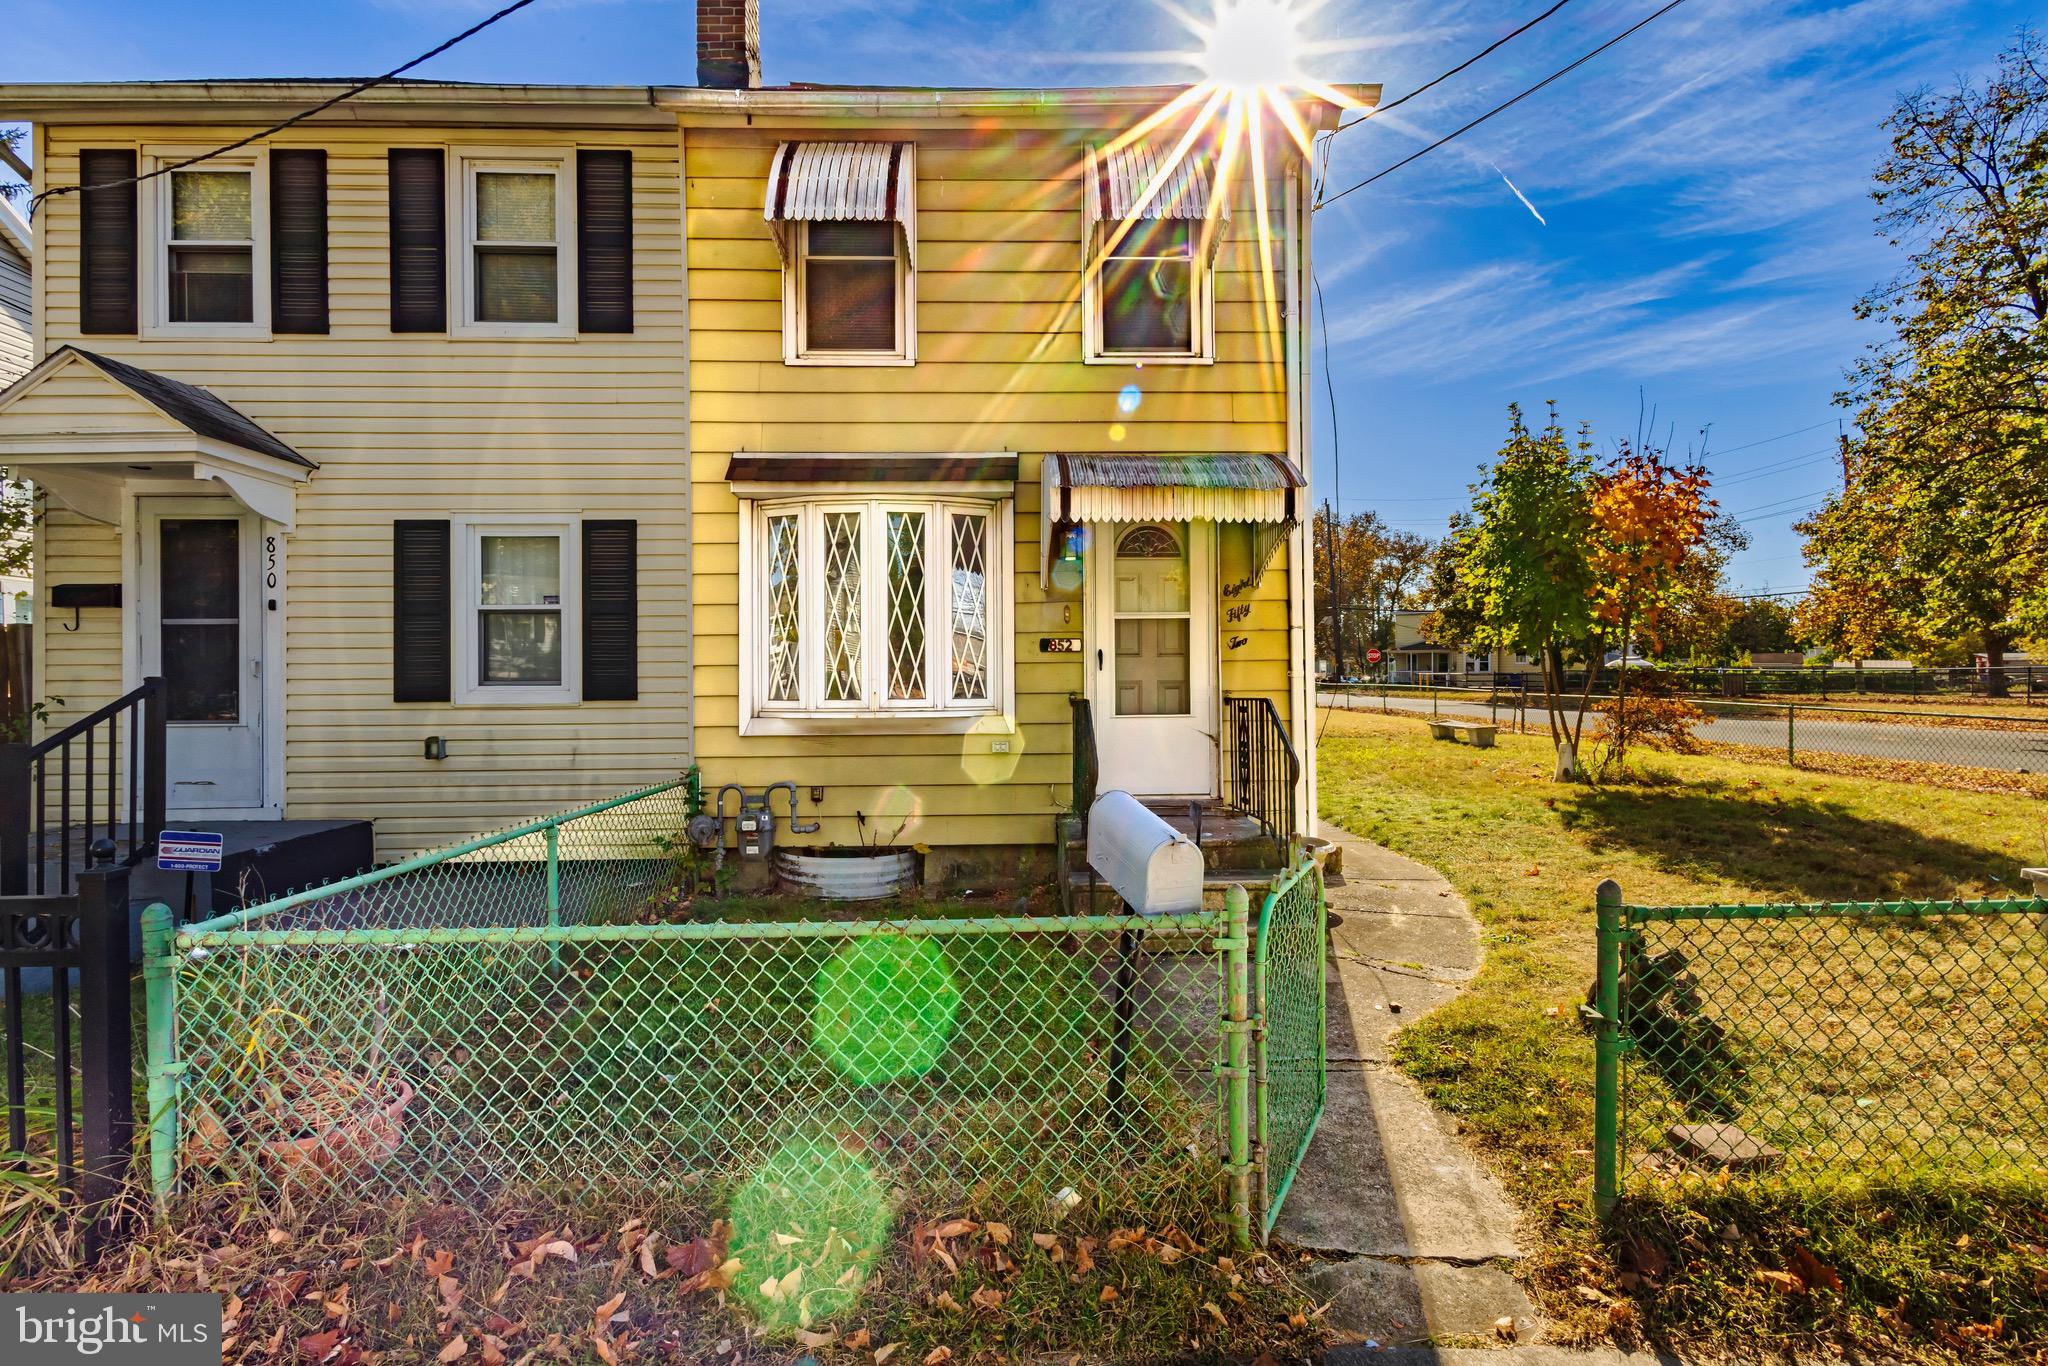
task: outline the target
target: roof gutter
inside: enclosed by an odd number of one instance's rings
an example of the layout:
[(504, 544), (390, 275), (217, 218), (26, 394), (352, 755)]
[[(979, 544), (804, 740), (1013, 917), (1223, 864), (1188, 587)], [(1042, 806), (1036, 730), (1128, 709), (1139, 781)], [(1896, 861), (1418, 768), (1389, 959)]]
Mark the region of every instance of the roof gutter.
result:
[[(1189, 88), (1176, 85), (1019, 89), (840, 89), (814, 88), (728, 89), (697, 87), (655, 87), (650, 91), (654, 105), (686, 119), (785, 117), (795, 119), (825, 117), (861, 118), (944, 119), (983, 115), (1067, 117), (1092, 112), (1121, 117), (1136, 111), (1156, 111)], [(1365, 106), (1376, 105), (1382, 88), (1375, 83), (1336, 87)], [(1302, 99), (1301, 105), (1336, 113), (1335, 108), (1320, 100)]]
[[(279, 121), (350, 90), (356, 82), (279, 80), (0, 84), (0, 118), (50, 125), (142, 121), (224, 124)], [(442, 83), (399, 81), (365, 90), (313, 119), (312, 123), (410, 123), (424, 116), (446, 123), (558, 122), (566, 126), (612, 125), (673, 127), (673, 116), (655, 107), (653, 87)]]

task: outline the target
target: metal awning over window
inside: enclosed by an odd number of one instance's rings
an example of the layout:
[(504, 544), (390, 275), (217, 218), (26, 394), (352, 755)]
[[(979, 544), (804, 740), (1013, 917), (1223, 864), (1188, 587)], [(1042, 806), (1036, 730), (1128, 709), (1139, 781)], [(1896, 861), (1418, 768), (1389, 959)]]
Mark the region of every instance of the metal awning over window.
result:
[[(1205, 149), (1193, 146), (1175, 162), (1176, 139), (1158, 143), (1139, 141), (1120, 147), (1089, 148), (1086, 162), (1087, 192), (1083, 198), (1091, 248), (1097, 246), (1101, 228), (1126, 222), (1181, 221), (1199, 224), (1210, 217), (1213, 202), (1218, 220), (1229, 219), (1228, 200), (1216, 198), (1212, 160)], [(1208, 236), (1212, 256), (1223, 233), (1220, 226)]]
[(1086, 523), (1199, 520), (1257, 524), (1261, 566), (1298, 518), (1297, 502), (1306, 480), (1286, 456), (1264, 453), (1183, 455), (1048, 454), (1043, 461), (1041, 493), (1043, 581), (1050, 585), (1050, 568), (1072, 528)]
[(786, 261), (792, 245), (789, 224), (810, 221), (893, 221), (899, 225), (912, 269), (916, 263), (914, 144), (895, 142), (786, 142), (779, 144), (772, 158), (764, 198), (764, 216)]

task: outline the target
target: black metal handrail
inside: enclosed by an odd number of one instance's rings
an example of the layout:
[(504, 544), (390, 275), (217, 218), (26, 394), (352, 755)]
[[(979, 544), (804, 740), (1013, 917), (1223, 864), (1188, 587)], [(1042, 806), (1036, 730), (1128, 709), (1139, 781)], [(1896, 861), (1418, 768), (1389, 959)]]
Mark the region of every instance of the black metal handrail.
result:
[(1229, 743), (1224, 762), (1224, 801), (1258, 822), (1268, 837), (1282, 842), (1296, 835), (1296, 788), (1301, 772), (1300, 761), (1275, 704), (1265, 696), (1225, 696)]
[(0, 745), (0, 895), (68, 894), (79, 872), (92, 864), (96, 845), (112, 845), (114, 861), (130, 866), (150, 856), (166, 819), (166, 721), (163, 680), (153, 675), (133, 690), (37, 742)]

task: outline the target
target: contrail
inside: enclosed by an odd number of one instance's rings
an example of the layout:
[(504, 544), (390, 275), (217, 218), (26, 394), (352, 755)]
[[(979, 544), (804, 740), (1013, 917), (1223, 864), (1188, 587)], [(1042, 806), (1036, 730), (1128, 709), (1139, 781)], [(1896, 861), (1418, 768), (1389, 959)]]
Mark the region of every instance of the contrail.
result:
[(1496, 163), (1493, 168), (1516, 197), (1539, 223), (1547, 227), (1547, 221), (1528, 198), (1506, 175)]

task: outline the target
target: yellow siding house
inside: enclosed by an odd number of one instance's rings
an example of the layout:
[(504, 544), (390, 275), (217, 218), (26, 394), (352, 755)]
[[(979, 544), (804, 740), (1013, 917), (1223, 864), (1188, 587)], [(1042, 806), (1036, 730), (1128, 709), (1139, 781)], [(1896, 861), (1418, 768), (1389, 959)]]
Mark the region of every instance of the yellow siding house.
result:
[[(59, 726), (157, 675), (166, 678), (172, 819), (372, 818), (386, 858), (701, 766), (707, 789), (794, 784), (801, 844), (919, 846), (933, 880), (1023, 864), (1088, 785), (1252, 813), (1278, 837), (1309, 832), (1314, 802), (1306, 566), (1308, 175), (1300, 140), (1333, 122), (1334, 107), (1302, 97), (1246, 125), (1223, 115), (1229, 92), (1152, 88), (998, 91), (760, 87), (751, 5), (744, 24), (700, 24), (699, 86), (584, 88), (393, 83), (233, 151), (192, 162), (338, 92), (305, 82), (0, 87), (0, 116), (35, 125), (35, 370), (0, 395), (0, 461), (35, 478), (51, 499), (39, 546), (38, 689)], [(62, 584), (94, 586), (81, 609), (54, 610), (47, 596)]]

